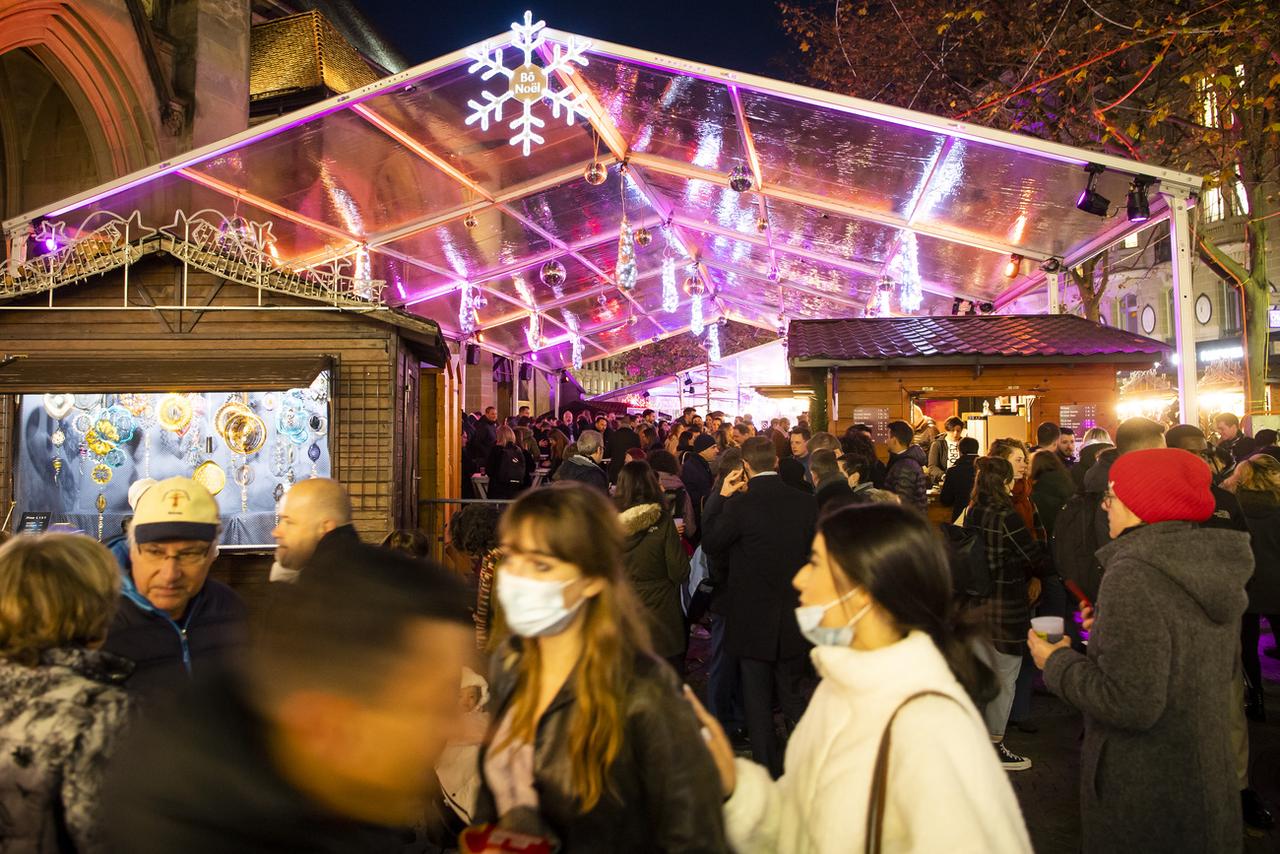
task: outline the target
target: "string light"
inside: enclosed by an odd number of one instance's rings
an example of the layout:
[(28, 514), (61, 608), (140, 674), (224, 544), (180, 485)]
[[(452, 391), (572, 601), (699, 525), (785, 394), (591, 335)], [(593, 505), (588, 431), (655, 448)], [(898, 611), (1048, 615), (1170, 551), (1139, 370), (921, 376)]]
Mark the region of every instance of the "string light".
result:
[(707, 341), (708, 357), (710, 361), (715, 362), (719, 361), (721, 357), (721, 353), (719, 333), (720, 323), (714, 323), (709, 326), (707, 333)]
[(679, 306), (679, 296), (676, 281), (676, 263), (674, 257), (668, 255), (663, 258), (661, 274), (662, 280), (662, 308), (667, 314), (675, 313)]

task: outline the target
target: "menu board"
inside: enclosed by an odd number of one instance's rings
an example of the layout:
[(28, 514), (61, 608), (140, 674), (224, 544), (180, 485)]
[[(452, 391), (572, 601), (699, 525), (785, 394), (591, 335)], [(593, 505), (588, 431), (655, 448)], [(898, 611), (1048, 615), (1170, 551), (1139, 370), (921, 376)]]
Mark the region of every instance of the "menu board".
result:
[(1059, 410), (1058, 426), (1063, 429), (1071, 429), (1077, 437), (1089, 429), (1098, 426), (1097, 413), (1097, 407), (1093, 404), (1086, 404), (1082, 405), (1060, 405)]
[(888, 425), (891, 420), (889, 407), (876, 407), (854, 406), (851, 417), (854, 424), (865, 424), (871, 427), (874, 440), (880, 444), (886, 444), (889, 436)]

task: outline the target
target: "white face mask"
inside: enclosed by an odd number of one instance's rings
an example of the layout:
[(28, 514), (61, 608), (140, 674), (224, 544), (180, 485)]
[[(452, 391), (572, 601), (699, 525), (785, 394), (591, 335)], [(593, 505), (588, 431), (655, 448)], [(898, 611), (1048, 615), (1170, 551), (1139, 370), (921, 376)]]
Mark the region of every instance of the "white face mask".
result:
[(500, 570), (497, 575), (496, 593), (508, 626), (518, 636), (528, 638), (556, 635), (565, 629), (586, 600), (581, 597), (571, 608), (564, 605), (564, 591), (573, 581), (553, 581), (528, 578)]
[(848, 600), (856, 590), (850, 592), (825, 605), (800, 606), (795, 609), (797, 623), (803, 636), (815, 646), (830, 646), (847, 647), (852, 643), (854, 635), (854, 626), (867, 612), (871, 607), (870, 602), (845, 625), (840, 627), (825, 627), (820, 624), (826, 612)]

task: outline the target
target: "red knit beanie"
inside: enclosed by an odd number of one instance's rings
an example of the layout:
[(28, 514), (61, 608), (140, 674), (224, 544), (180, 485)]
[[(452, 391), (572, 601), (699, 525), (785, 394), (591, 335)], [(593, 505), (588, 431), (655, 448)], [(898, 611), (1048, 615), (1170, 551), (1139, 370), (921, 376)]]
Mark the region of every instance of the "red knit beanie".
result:
[(1160, 448), (1129, 452), (1119, 457), (1110, 468), (1109, 477), (1113, 493), (1143, 522), (1151, 524), (1167, 521), (1203, 522), (1213, 514), (1215, 503), (1211, 490), (1211, 474), (1207, 464), (1191, 452), (1172, 448)]

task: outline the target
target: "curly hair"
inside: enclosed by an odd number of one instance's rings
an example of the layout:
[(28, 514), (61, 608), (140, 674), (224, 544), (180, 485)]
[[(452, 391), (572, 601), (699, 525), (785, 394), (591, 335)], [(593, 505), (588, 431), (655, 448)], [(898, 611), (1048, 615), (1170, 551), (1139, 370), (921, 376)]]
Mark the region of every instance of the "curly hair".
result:
[(490, 503), (467, 504), (451, 518), (449, 525), (450, 538), (454, 546), (473, 556), (480, 556), (498, 548), (498, 527), (504, 506)]

